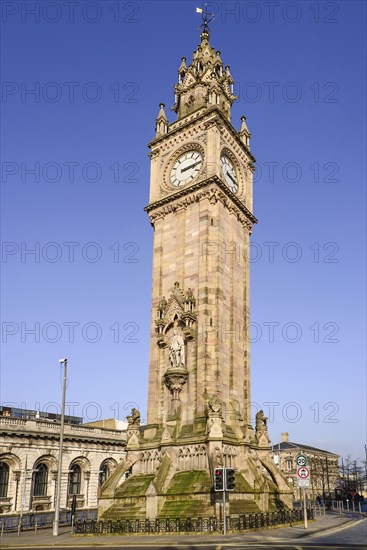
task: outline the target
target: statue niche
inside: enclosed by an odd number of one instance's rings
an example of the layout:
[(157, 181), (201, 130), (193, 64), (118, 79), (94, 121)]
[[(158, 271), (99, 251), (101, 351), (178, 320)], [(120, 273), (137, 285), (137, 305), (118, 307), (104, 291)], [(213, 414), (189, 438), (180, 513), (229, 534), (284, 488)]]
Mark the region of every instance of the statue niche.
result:
[(192, 289), (188, 288), (186, 292), (181, 289), (178, 282), (176, 282), (167, 301), (164, 295), (158, 301), (156, 320), (155, 319), (157, 342), (158, 346), (162, 348), (167, 347), (170, 343), (167, 337), (167, 334), (172, 326), (172, 324), (179, 325), (182, 329), (183, 335), (186, 341), (194, 339), (194, 326), (196, 322), (197, 316), (195, 308), (196, 302)]
[(190, 287), (185, 291), (181, 289), (179, 283), (176, 281), (168, 301), (164, 296), (158, 301), (156, 324), (157, 345), (161, 348), (169, 348), (164, 353), (164, 363), (161, 364), (164, 370), (164, 382), (171, 395), (171, 413), (175, 415), (180, 405), (180, 394), (184, 385), (188, 379), (186, 344), (189, 341), (194, 339), (194, 326), (197, 317), (195, 309), (196, 303), (193, 291)]

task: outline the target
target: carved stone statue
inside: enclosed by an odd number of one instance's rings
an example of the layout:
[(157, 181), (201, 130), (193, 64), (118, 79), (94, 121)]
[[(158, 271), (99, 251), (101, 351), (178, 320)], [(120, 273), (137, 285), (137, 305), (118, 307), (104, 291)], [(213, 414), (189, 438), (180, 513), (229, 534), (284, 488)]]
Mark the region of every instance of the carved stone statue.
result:
[(263, 410), (260, 410), (256, 415), (256, 432), (261, 431), (267, 431), (267, 421), (268, 419), (264, 414)]
[(188, 288), (188, 289), (185, 295), (185, 302), (187, 303), (192, 302), (190, 303), (195, 304), (195, 298), (191, 288)]
[(162, 319), (164, 318), (168, 303), (164, 296), (163, 296), (161, 300), (159, 302), (157, 309), (157, 315), (158, 319)]
[(184, 341), (182, 336), (178, 335), (176, 330), (174, 329), (170, 344), (170, 352), (169, 356), (172, 367), (179, 368), (185, 368), (185, 352)]
[(224, 463), (223, 454), (220, 449), (221, 448), (217, 447), (215, 449), (215, 454), (214, 458), (216, 467), (223, 467)]
[(136, 408), (132, 408), (131, 413), (131, 415), (127, 416), (127, 420), (128, 422), (129, 428), (133, 427), (137, 427), (140, 426), (140, 413)]

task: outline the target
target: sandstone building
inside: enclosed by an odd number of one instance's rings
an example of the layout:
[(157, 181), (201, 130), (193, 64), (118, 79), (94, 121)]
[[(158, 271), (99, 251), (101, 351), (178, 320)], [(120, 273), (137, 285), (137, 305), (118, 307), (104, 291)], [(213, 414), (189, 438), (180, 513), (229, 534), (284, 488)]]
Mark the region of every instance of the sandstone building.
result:
[[(33, 411), (18, 410), (0, 406), (0, 514), (34, 511), (53, 511), (55, 504), (55, 491), (57, 475), (60, 429), (60, 417)], [(82, 418), (66, 416), (62, 472), (61, 509), (70, 508), (72, 499), (75, 494), (78, 508), (89, 509), (97, 507), (99, 488), (125, 456), (125, 432), (119, 429), (108, 429), (81, 424)], [(127, 423), (122, 423), (121, 428), (125, 428)]]

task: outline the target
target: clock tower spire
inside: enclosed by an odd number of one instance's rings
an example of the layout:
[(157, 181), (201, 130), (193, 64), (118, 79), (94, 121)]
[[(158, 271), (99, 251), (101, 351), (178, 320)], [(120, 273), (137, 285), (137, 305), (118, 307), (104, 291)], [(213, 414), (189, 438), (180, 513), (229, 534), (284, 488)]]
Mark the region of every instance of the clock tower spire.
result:
[[(140, 414), (134, 409), (129, 419), (127, 434), (127, 459), (101, 489), (100, 510), (104, 517), (163, 517), (184, 515), (193, 517), (218, 515), (218, 504), (210, 498), (214, 469), (222, 466), (236, 469), (236, 491), (231, 494), (228, 512), (241, 513), (270, 510), (276, 506), (280, 496), (287, 506), (291, 503), (291, 491), (273, 463), (265, 418), (261, 410), (257, 415), (255, 430), (251, 422), (249, 322), (250, 318), (249, 284), (250, 280), (249, 242), (253, 226), (257, 221), (252, 211), (252, 179), (255, 159), (249, 148), (250, 135), (244, 116), (238, 132), (231, 123), (231, 107), (236, 98), (233, 92), (233, 80), (228, 66), (223, 66), (221, 54), (209, 44), (208, 13), (204, 13), (200, 44), (194, 52), (191, 64), (183, 57), (178, 70), (178, 83), (174, 86), (176, 120), (169, 123), (162, 102), (156, 119), (155, 138), (149, 143), (151, 164), (149, 204), (146, 208), (154, 233), (147, 426), (140, 426)], [(125, 472), (133, 474), (124, 482)]]
[(228, 65), (224, 67), (221, 57), (221, 52), (214, 49), (209, 42), (209, 31), (206, 25), (201, 34), (201, 42), (196, 51), (194, 51), (192, 62), (187, 68), (186, 63), (186, 58), (184, 57), (178, 71), (178, 83), (174, 86), (175, 96), (175, 103), (172, 108), (177, 114), (179, 120), (190, 114), (202, 109), (217, 106), (226, 118), (230, 121), (231, 113), (231, 107), (233, 103), (237, 98), (233, 92), (233, 86), (234, 82)]

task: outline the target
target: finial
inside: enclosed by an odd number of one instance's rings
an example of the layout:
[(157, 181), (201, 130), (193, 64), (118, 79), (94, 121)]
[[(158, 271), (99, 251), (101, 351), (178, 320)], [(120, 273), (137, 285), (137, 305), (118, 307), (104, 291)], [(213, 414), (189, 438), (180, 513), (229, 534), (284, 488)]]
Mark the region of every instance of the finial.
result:
[(246, 122), (246, 116), (242, 115), (241, 118), (241, 124), (240, 133), (244, 133), (244, 132), (249, 134), (249, 131)]
[(200, 8), (196, 8), (196, 13), (200, 13), (202, 15), (202, 19), (203, 23), (198, 27), (199, 29), (203, 27), (203, 32), (202, 30), (201, 37), (202, 41), (206, 39), (207, 40), (209, 40), (209, 23), (215, 20), (215, 14), (213, 13), (208, 12), (207, 7), (208, 9), (208, 5), (206, 2), (205, 5), (204, 9)]
[(156, 137), (166, 134), (168, 130), (168, 120), (165, 113), (164, 109), (165, 105), (164, 103), (160, 103), (159, 105), (160, 109), (156, 121)]
[(246, 120), (246, 116), (242, 115), (241, 118), (241, 127), (239, 133), (243, 141), (248, 148), (250, 147), (250, 135), (251, 135), (247, 126)]
[(167, 118), (164, 110), (165, 106), (165, 104), (164, 103), (160, 103), (159, 106), (160, 109), (158, 115), (157, 120), (162, 119), (167, 120)]

